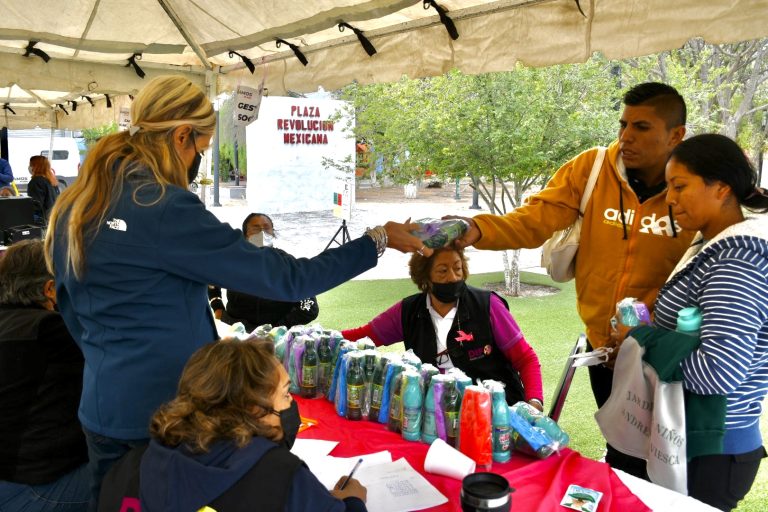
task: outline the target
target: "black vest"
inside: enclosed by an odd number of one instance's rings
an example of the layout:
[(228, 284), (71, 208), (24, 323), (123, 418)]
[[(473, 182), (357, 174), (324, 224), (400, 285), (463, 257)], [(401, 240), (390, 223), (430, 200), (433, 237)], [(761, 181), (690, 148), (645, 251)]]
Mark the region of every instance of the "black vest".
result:
[[(510, 405), (524, 400), (525, 396), (519, 374), (511, 365), (495, 342), (490, 323), (490, 292), (467, 286), (466, 290), (459, 300), (458, 309), (446, 341), (447, 349), (453, 365), (466, 373), (473, 381), (491, 379), (505, 383), (506, 399)], [(410, 349), (425, 363), (436, 364), (437, 344), (436, 333), (426, 304), (426, 291), (406, 298), (402, 302), (402, 323), (405, 348)], [(507, 308), (508, 304), (504, 299), (497, 295)]]

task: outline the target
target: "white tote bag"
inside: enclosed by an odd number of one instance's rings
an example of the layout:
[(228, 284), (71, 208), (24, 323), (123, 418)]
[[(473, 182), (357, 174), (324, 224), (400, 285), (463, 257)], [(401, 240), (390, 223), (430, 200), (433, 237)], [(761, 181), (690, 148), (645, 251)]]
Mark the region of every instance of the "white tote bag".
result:
[(591, 196), (605, 156), (606, 148), (600, 147), (598, 151), (585, 188), (581, 200), (578, 217), (572, 225), (563, 230), (556, 232), (542, 247), (541, 266), (546, 269), (550, 277), (557, 282), (567, 282), (575, 277), (575, 260), (580, 240), (580, 234), (584, 211)]

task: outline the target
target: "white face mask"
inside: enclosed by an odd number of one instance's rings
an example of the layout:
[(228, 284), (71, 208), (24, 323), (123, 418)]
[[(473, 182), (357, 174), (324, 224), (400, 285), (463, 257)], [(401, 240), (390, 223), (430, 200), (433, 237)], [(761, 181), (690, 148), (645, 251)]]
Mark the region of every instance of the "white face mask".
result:
[(248, 237), (248, 242), (258, 247), (273, 247), (274, 237), (265, 232), (261, 232)]

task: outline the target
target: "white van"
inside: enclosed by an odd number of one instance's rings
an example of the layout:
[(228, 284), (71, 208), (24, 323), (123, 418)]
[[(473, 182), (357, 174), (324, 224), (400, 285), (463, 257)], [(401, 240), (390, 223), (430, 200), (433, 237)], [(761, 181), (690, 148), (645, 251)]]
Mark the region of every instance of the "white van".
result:
[[(77, 178), (81, 161), (80, 146), (76, 138), (69, 136), (59, 136), (55, 135), (52, 140), (48, 130), (11, 130), (8, 135), (8, 145), (9, 161), (14, 175), (14, 179), (20, 190), (25, 190), (30, 178), (28, 169), (30, 156), (41, 155), (48, 157), (61, 188), (68, 186)], [(51, 140), (53, 141), (52, 156), (51, 153)]]

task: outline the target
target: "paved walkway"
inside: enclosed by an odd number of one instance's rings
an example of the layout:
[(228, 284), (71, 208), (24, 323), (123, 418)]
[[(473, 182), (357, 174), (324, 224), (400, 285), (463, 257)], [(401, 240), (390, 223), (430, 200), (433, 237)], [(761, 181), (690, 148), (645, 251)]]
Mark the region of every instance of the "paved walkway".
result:
[[(348, 231), (352, 239), (359, 238), (367, 227), (385, 223), (390, 220), (402, 222), (409, 217), (416, 219), (454, 215), (471, 217), (485, 211), (470, 209), (471, 193), (465, 191), (457, 202), (453, 197), (454, 191), (441, 189), (420, 189), (416, 199), (406, 199), (401, 186), (388, 188), (359, 188)], [(324, 250), (341, 226), (341, 221), (329, 211), (272, 215), (278, 239), (275, 245), (298, 257), (311, 257)], [(408, 277), (407, 264), (409, 257), (389, 248), (379, 261), (376, 267), (360, 275), (355, 279), (392, 279)], [(244, 200), (232, 200), (228, 198), (228, 189), (222, 188), (220, 195), (221, 207), (208, 207), (219, 219), (237, 228), (241, 227), (243, 219), (252, 211)], [(483, 251), (468, 247), (467, 252), (471, 273), (483, 273), (503, 270), (502, 252)], [(540, 250), (522, 250), (520, 257), (520, 270), (539, 272)], [(341, 233), (336, 239), (341, 240)], [(208, 206), (212, 203), (209, 197)]]

